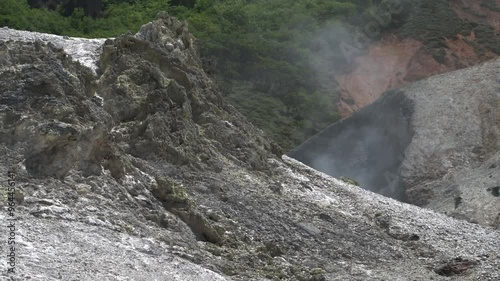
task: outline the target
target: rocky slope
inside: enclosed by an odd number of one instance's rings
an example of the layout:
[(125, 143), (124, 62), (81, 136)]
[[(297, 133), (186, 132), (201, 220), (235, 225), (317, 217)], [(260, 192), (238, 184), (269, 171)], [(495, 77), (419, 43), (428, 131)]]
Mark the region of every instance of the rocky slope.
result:
[(383, 97), (344, 120), (329, 127), (294, 150), (289, 155), (311, 166), (334, 176), (347, 176), (359, 180), (365, 188), (421, 206), (427, 207), (453, 216), (496, 228), (500, 228), (500, 201), (498, 190), (500, 175), (498, 171), (500, 146), (500, 81), (498, 75), (500, 68), (500, 60), (495, 60), (481, 65), (429, 78), (402, 88), (387, 92)]
[[(368, 47), (365, 53), (355, 58), (349, 72), (336, 75), (336, 79), (339, 84), (341, 95), (338, 105), (341, 116), (346, 117), (351, 115), (355, 111), (371, 103), (380, 97), (387, 90), (426, 78), (434, 75), (451, 71), (478, 64), (494, 58), (498, 55), (486, 46), (484, 51), (480, 51), (482, 43), (476, 39), (476, 32), (472, 31), (468, 35), (457, 34), (455, 38), (445, 38), (442, 50), (443, 58), (438, 58), (432, 54), (422, 41), (414, 37), (405, 38), (398, 35), (397, 29), (382, 36), (381, 40)], [(500, 30), (500, 1), (477, 0), (471, 1), (458, 0), (448, 2), (459, 19), (477, 24), (482, 24), (493, 27), (497, 37)]]
[[(159, 15), (158, 20), (143, 26), (136, 35), (129, 34), (105, 41), (97, 61), (82, 55), (78, 60), (90, 62), (95, 71), (81, 64), (71, 56), (74, 39), (57, 37), (50, 43), (13, 38), (23, 33), (7, 29), (0, 29), (0, 173), (5, 183), (9, 176), (18, 192), (8, 194), (6, 185), (2, 186), (2, 221), (15, 218), (16, 274), (6, 273), (12, 265), (0, 262), (1, 276), (7, 280), (402, 280), (464, 280), (495, 280), (500, 278), (500, 243), (498, 230), (469, 223), (387, 198), (344, 183), (309, 168), (286, 156), (280, 157), (280, 149), (223, 100), (212, 82), (202, 70), (194, 38), (188, 33), (186, 24), (166, 15)], [(83, 42), (76, 54), (94, 49), (93, 41)], [(9, 210), (8, 203), (16, 202), (15, 211)], [(1, 236), (13, 235), (2, 227)], [(7, 247), (2, 247), (2, 256), (9, 254)], [(31, 34), (35, 40), (43, 35)]]

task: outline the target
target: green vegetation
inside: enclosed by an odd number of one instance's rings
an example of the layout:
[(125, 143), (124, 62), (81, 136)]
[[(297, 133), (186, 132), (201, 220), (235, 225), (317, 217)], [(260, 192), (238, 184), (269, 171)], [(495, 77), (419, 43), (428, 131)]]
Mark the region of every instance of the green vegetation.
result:
[[(13, 0), (0, 0), (7, 9), (0, 10), (0, 25), (18, 29), (81, 37), (113, 37), (125, 32), (138, 30), (141, 24), (151, 21), (159, 10), (164, 10), (182, 19), (187, 19), (190, 24), (190, 30), (202, 42), (202, 56), (217, 60), (217, 79), (224, 95), (253, 122), (269, 134), (285, 149), (290, 149), (329, 124), (339, 119), (336, 109), (337, 85), (333, 82), (326, 86), (318, 81), (318, 73), (311, 64), (319, 59), (313, 50), (315, 46), (311, 42), (324, 25), (330, 24), (339, 16), (355, 13), (363, 5), (368, 5), (371, 0), (339, 0), (335, 1), (323, 0), (278, 0), (274, 1), (258, 0), (253, 1), (237, 0), (222, 1), (218, 0), (176, 1), (161, 0), (127, 1), (111, 0), (105, 1), (105, 9), (102, 17), (95, 19), (84, 16), (83, 9), (76, 9), (70, 17), (64, 17), (62, 8), (52, 11), (45, 9), (30, 9), (25, 1)], [(330, 40), (329, 44), (334, 47), (341, 41)]]
[(410, 16), (400, 29), (400, 34), (405, 37), (409, 37), (417, 39), (423, 42), (428, 48), (435, 49), (445, 47), (443, 39), (445, 38), (456, 39), (458, 34), (469, 34), (472, 28), (471, 24), (460, 19), (453, 10), (447, 0), (422, 0), (413, 2), (414, 7)]
[(156, 183), (152, 185), (152, 194), (157, 198), (166, 204), (168, 208), (185, 208), (189, 209), (193, 208), (194, 203), (185, 190), (183, 186), (176, 182), (172, 179), (167, 177), (156, 177)]
[(488, 25), (480, 25), (474, 30), (475, 32), (476, 38), (478, 43), (484, 48), (484, 47), (494, 52), (495, 54), (500, 55), (500, 39), (498, 35), (492, 27)]
[[(273, 137), (286, 151), (340, 118), (335, 107), (340, 94), (334, 75), (342, 71), (347, 64), (339, 43), (351, 40), (347, 34), (373, 20), (373, 11), (389, 2), (385, 0), (158, 0), (104, 0), (104, 10), (101, 17), (95, 19), (84, 16), (83, 9), (76, 9), (69, 17), (64, 17), (62, 6), (54, 11), (29, 8), (26, 0), (0, 0), (0, 25), (18, 29), (81, 37), (114, 37), (128, 31), (136, 32), (141, 25), (154, 19), (158, 11), (164, 10), (173, 15), (188, 21), (190, 30), (201, 42), (203, 57), (217, 62), (216, 79), (225, 97), (256, 125)], [(447, 0), (403, 0), (403, 13), (392, 15), (389, 25), (382, 29), (382, 33), (389, 31), (398, 30), (401, 36), (415, 38), (423, 42), (437, 61), (443, 62), (445, 58), (445, 38), (454, 38), (459, 34), (468, 35), (474, 30), (476, 34), (478, 51), (488, 49), (500, 54), (500, 41), (491, 27), (481, 24), (470, 23), (459, 19)], [(481, 5), (490, 7), (495, 1), (483, 0)]]
[(493, 11), (500, 12), (500, 6), (498, 5), (497, 4), (496, 0), (482, 0), (480, 5), (483, 7)]
[(402, 17), (399, 23), (390, 27), (398, 29), (399, 35), (405, 38), (413, 38), (421, 41), (432, 55), (435, 60), (440, 63), (444, 63), (446, 54), (445, 50), (446, 46), (445, 39), (456, 39), (458, 34), (469, 35), (473, 27), (472, 24), (461, 19), (457, 15), (450, 5), (449, 1), (445, 0), (424, 0), (410, 1), (405, 1), (406, 9), (405, 17)]
[(344, 182), (352, 185), (359, 186), (359, 182), (353, 179), (343, 176), (342, 177), (341, 175), (340, 180)]
[[(312, 41), (324, 25), (331, 24), (338, 16), (355, 13), (358, 8), (355, 2), (363, 4), (370, 1), (284, 0), (269, 1), (265, 0), (246, 1), (242, 0), (221, 1), (217, 0), (198, 0), (192, 9), (177, 7), (169, 11), (176, 16), (187, 19), (190, 24), (190, 29), (203, 43), (203, 56), (217, 59), (217, 69), (220, 85), (224, 95), (245, 115), (254, 123), (269, 134), (285, 149), (290, 149), (329, 124), (339, 119), (336, 109), (336, 99), (339, 94), (336, 83), (327, 89), (317, 80), (320, 75), (311, 63), (317, 58)], [(339, 45), (340, 41), (329, 43), (333, 46)]]
[(142, 24), (151, 21), (159, 10), (165, 9), (168, 5), (169, 0), (143, 0), (139, 1), (131, 0), (104, 0), (105, 10), (102, 17), (95, 19), (84, 16), (83, 10), (78, 8), (74, 10), (73, 14), (67, 18), (63, 16), (63, 8), (61, 7), (54, 11), (43, 9), (33, 9), (29, 7), (26, 0), (0, 0), (0, 26), (6, 26), (16, 29), (79, 37), (93, 38), (114, 37), (128, 31), (136, 32)]
[[(479, 52), (484, 52), (484, 47), (500, 55), (500, 39), (491, 26), (486, 23), (482, 23), (470, 22), (460, 19), (451, 6), (449, 1), (445, 0), (420, 0), (411, 2), (410, 7), (411, 12), (406, 20), (399, 25), (399, 32), (401, 36), (409, 38), (414, 38), (423, 42), (424, 44), (438, 62), (443, 62), (444, 58), (444, 49), (446, 46), (445, 39), (456, 39), (458, 34), (466, 36), (471, 34), (474, 30), (477, 40), (476, 50)], [(495, 4), (487, 0), (483, 0), (482, 5), (494, 10)]]

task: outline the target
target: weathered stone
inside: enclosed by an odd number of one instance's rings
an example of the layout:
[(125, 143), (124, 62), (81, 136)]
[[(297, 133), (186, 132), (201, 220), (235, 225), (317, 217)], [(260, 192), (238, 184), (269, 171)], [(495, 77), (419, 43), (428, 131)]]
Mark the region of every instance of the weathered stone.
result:
[[(216, 87), (203, 71), (194, 39), (187, 31), (187, 24), (161, 13), (159, 19), (145, 26), (135, 35), (129, 34), (101, 43), (103, 49), (95, 66), (96, 53), (76, 53), (75, 39), (0, 29), (0, 175), (16, 174), (17, 184), (25, 199), (16, 210), (16, 245), (22, 258), (17, 265), (18, 280), (86, 280), (214, 280), (253, 281), (262, 280), (446, 280), (444, 263), (459, 256), (470, 262), (480, 256), (481, 262), (473, 265), (448, 263), (462, 273), (457, 280), (499, 280), (500, 269), (498, 231), (452, 218), (368, 192), (313, 170), (285, 156), (280, 160), (280, 149), (223, 100)], [(30, 38), (50, 38), (55, 44), (21, 42)], [(489, 182), (482, 192), (493, 199), (496, 184)], [(95, 41), (81, 40), (80, 50), (94, 49)], [(169, 51), (164, 45), (179, 41), (185, 46)], [(7, 263), (0, 263), (1, 276), (7, 278)], [(493, 146), (483, 145), (475, 152), (482, 153)], [(0, 211), (0, 220), (7, 221), (7, 213)], [(385, 114), (387, 120), (400, 115)], [(55, 45), (68, 49), (69, 56)], [(9, 42), (3, 38), (19, 38)], [(457, 208), (465, 208), (465, 200)], [(399, 102), (395, 94), (392, 101)]]

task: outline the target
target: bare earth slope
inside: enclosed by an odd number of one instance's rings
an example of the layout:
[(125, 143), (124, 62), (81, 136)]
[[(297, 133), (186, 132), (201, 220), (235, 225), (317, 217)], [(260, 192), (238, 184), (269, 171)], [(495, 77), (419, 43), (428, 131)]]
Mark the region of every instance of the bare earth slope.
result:
[[(63, 50), (42, 42), (7, 41), (16, 31), (0, 29), (0, 175), (5, 183), (9, 171), (16, 175), (15, 213), (16, 275), (8, 275), (6, 262), (0, 262), (1, 276), (7, 280), (209, 280), (451, 280), (496, 280), (500, 279), (500, 243), (498, 230), (469, 223), (387, 198), (349, 185), (311, 169), (285, 156), (279, 157), (278, 148), (223, 100), (211, 81), (201, 69), (196, 47), (186, 25), (164, 14), (157, 21), (143, 26), (138, 34), (122, 36), (104, 43), (94, 72), (76, 61)], [(7, 222), (6, 185), (2, 185), (2, 210), (0, 220)], [(74, 39), (58, 39), (64, 49)], [(2, 258), (9, 254), (7, 247), (1, 245)], [(0, 235), (7, 238), (7, 228), (1, 228)]]

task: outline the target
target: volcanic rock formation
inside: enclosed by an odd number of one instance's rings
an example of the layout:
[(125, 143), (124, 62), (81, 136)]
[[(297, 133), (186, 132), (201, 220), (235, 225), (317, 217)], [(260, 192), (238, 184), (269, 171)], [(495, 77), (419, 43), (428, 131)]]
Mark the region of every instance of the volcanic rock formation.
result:
[[(280, 149), (222, 99), (217, 89), (201, 68), (195, 39), (188, 33), (186, 24), (161, 13), (157, 20), (143, 26), (137, 35), (127, 34), (104, 42), (97, 56), (92, 55), (97, 41), (59, 37), (30, 33), (28, 39), (26, 33), (0, 28), (0, 175), (5, 183), (8, 177), (17, 191), (12, 194), (2, 185), (0, 221), (15, 218), (15, 265), (0, 262), (1, 278), (13, 280), (379, 280), (450, 280), (496, 280), (500, 278), (500, 244), (498, 231), (396, 201), (329, 177), (280, 154)], [(405, 95), (393, 95), (394, 102), (406, 102)], [(4, 258), (13, 251), (1, 246), (1, 254)], [(484, 124), (491, 122), (489, 113), (484, 112)], [(0, 230), (2, 237), (10, 235), (5, 227)], [(499, 194), (494, 186), (488, 194)], [(14, 265), (16, 274), (7, 273)], [(404, 114), (419, 110), (409, 108)], [(7, 208), (14, 201), (14, 211)]]
[(500, 181), (500, 171), (497, 167), (500, 163), (500, 81), (498, 75), (500, 71), (500, 60), (495, 60), (481, 65), (429, 78), (402, 88), (389, 91), (382, 98), (355, 113), (350, 117), (332, 125), (288, 154), (309, 166), (334, 176), (347, 176), (359, 180), (362, 187), (402, 200), (474, 222), (498, 228), (500, 224), (500, 199), (496, 191)]

